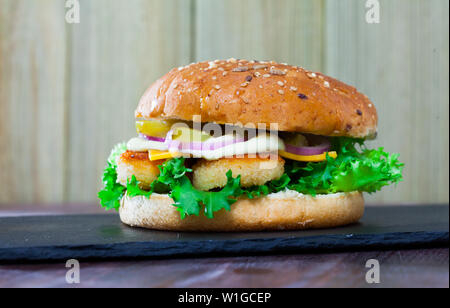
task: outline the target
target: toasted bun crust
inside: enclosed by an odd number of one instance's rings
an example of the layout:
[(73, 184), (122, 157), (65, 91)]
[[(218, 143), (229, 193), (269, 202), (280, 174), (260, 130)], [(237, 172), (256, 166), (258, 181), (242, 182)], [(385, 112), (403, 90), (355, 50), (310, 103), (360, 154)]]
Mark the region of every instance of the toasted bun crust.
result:
[(322, 195), (314, 197), (299, 194), (295, 192), (274, 194), (254, 200), (242, 199), (233, 204), (229, 212), (223, 210), (216, 213), (214, 219), (209, 219), (203, 216), (190, 216), (181, 221), (179, 213), (173, 205), (173, 200), (167, 195), (154, 194), (148, 199), (142, 196), (131, 198), (125, 196), (122, 200), (119, 212), (122, 222), (133, 227), (140, 227), (159, 230), (182, 231), (252, 231), (275, 230), (296, 230), (316, 228), (327, 228), (350, 224), (356, 222), (363, 216), (364, 208), (364, 200), (361, 193), (355, 192), (344, 194)]
[(337, 80), (319, 73), (313, 73), (302, 68), (271, 62), (262, 62), (231, 59), (227, 60), (196, 63), (182, 68), (174, 69), (153, 84), (144, 94), (135, 113), (137, 118), (160, 119), (175, 119), (193, 122), (193, 116), (201, 115), (201, 122), (212, 122), (222, 124), (239, 124), (247, 126), (263, 123), (269, 127), (271, 123), (278, 123), (278, 131), (286, 131), (331, 136), (343, 136), (359, 138), (371, 138), (376, 135), (377, 125), (377, 112), (370, 100), (354, 88)]

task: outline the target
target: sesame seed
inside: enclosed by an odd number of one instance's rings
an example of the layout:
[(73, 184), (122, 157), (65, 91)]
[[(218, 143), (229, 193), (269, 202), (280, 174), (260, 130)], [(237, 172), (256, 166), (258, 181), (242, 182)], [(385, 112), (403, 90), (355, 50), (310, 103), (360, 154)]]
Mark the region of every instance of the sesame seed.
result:
[(249, 83), (247, 82), (245, 82), (241, 84), (241, 87), (247, 87)]
[(207, 68), (215, 68), (218, 66), (212, 61), (210, 62), (209, 63), (209, 67)]
[(222, 67), (218, 67), (218, 70), (223, 71), (224, 71), (224, 68)]
[(363, 114), (361, 110), (357, 109), (356, 112), (359, 116), (363, 116), (361, 115)]
[(278, 89), (278, 93), (282, 95), (284, 94), (284, 91), (280, 89), (279, 91)]
[(266, 78), (268, 78), (272, 76), (269, 74), (264, 74), (263, 77)]
[(262, 69), (265, 69), (269, 67), (266, 65), (257, 65), (252, 68), (256, 70)]
[(311, 78), (315, 78), (317, 75), (314, 73), (307, 73), (307, 76)]
[(283, 65), (289, 65), (286, 63), (280, 63)]
[(217, 63), (216, 64), (220, 62), (221, 61), (217, 59), (213, 61), (215, 62), (213, 63)]
[(217, 78), (218, 77), (214, 76), (213, 75), (212, 80), (216, 80)]
[(180, 66), (182, 67), (178, 67), (178, 71), (180, 71), (184, 69), (184, 67)]
[(277, 84), (283, 87), (284, 85), (285, 84), (281, 81), (278, 81)]
[(238, 61), (234, 58), (231, 58), (227, 60), (227, 62), (231, 63), (235, 63)]
[(274, 75), (284, 75), (287, 73), (284, 71), (273, 68), (271, 68), (270, 71), (271, 74)]
[(329, 82), (327, 81), (325, 81), (324, 84), (325, 87), (329, 88), (330, 86)]
[(251, 82), (253, 78), (251, 75), (248, 75), (245, 80), (248, 82)]
[(255, 72), (254, 75), (256, 77), (260, 77), (261, 75), (261, 73), (257, 72)]
[(175, 84), (174, 89), (177, 89), (179, 85), (180, 84)]
[(297, 91), (297, 88), (292, 86), (290, 88), (291, 91)]
[(308, 98), (305, 94), (299, 93), (298, 96), (300, 99), (307, 99)]
[(261, 85), (258, 86), (260, 87), (258, 88), (263, 89), (263, 86)]
[(224, 71), (222, 75), (225, 76), (229, 73), (225, 71)]
[(346, 131), (350, 131), (352, 129), (352, 125), (348, 124), (347, 124), (345, 129)]
[(221, 88), (218, 84), (217, 86), (216, 84), (215, 89), (219, 90)]
[(372, 108), (372, 104), (369, 104), (368, 107), (371, 108)]
[(234, 72), (244, 72), (248, 71), (248, 67), (246, 66), (239, 66), (241, 67), (237, 67), (231, 70)]

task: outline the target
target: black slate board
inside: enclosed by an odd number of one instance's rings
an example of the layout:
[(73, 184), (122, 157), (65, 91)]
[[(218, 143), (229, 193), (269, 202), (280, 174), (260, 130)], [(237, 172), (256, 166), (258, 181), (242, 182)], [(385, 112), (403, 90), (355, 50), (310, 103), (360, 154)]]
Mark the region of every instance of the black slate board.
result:
[(340, 228), (316, 230), (245, 233), (189, 233), (167, 232), (131, 228), (121, 224), (118, 215), (96, 215), (17, 217), (0, 219), (0, 262), (47, 261), (74, 259), (100, 259), (123, 258), (165, 257), (256, 254), (354, 250), (369, 249), (387, 249), (449, 246), (449, 206), (403, 207), (369, 207), (360, 223)]

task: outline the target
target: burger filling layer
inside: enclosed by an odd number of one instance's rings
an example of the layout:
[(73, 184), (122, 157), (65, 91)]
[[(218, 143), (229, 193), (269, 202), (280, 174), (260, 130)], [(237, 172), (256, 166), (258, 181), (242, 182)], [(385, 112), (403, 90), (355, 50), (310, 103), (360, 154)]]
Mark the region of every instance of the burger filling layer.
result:
[(169, 194), (182, 217), (202, 214), (213, 219), (215, 211), (230, 210), (232, 205), (240, 198), (258, 198), (274, 193), (290, 191), (313, 196), (355, 191), (372, 193), (379, 190), (384, 186), (401, 181), (403, 165), (398, 159), (398, 155), (385, 152), (383, 148), (375, 149), (367, 149), (363, 140), (340, 137), (330, 138), (319, 136), (284, 133), (278, 134), (261, 133), (251, 136), (233, 133), (218, 137), (188, 127), (170, 128), (173, 123), (153, 121), (149, 122), (139, 121), (137, 125), (140, 136), (131, 140), (126, 144), (117, 145), (112, 152), (103, 176), (104, 188), (99, 194), (102, 206), (108, 209), (119, 209), (121, 199), (126, 193), (129, 197), (140, 196), (151, 197), (152, 193)]

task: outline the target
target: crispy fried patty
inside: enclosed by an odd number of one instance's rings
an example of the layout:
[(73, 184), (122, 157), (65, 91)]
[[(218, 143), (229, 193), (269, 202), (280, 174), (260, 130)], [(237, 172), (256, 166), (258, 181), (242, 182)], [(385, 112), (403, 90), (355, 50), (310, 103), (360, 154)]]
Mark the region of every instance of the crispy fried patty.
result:
[[(199, 158), (192, 168), (193, 170), (193, 185), (198, 189), (206, 191), (217, 188), (221, 188), (225, 186), (227, 182), (226, 172), (230, 169), (234, 177), (241, 175), (241, 187), (250, 187), (256, 185), (262, 185), (269, 181), (280, 178), (284, 172), (284, 160), (280, 157), (274, 161), (269, 158), (253, 158), (245, 157), (243, 158), (224, 158), (217, 160), (210, 161)], [(165, 160), (150, 161), (147, 152), (134, 152), (128, 151), (119, 156), (117, 169), (118, 181), (122, 185), (126, 186), (127, 181), (134, 175), (142, 189), (149, 189), (151, 184), (158, 176), (160, 172), (158, 166), (162, 164)]]
[(127, 182), (134, 175), (139, 183), (140, 189), (149, 189), (152, 182), (157, 178), (160, 173), (158, 166), (162, 164), (165, 160), (150, 161), (149, 158), (148, 152), (135, 152), (127, 151), (120, 156), (117, 167), (118, 181), (121, 185), (126, 186)]
[(227, 182), (226, 172), (231, 169), (233, 177), (241, 175), (241, 187), (249, 187), (257, 185), (262, 185), (271, 180), (279, 179), (284, 174), (284, 165), (285, 161), (279, 156), (278, 159), (272, 160), (269, 158), (247, 158), (224, 158), (217, 160), (209, 161), (201, 159), (193, 167), (193, 184), (198, 189), (207, 191), (216, 188), (220, 188), (225, 186)]

